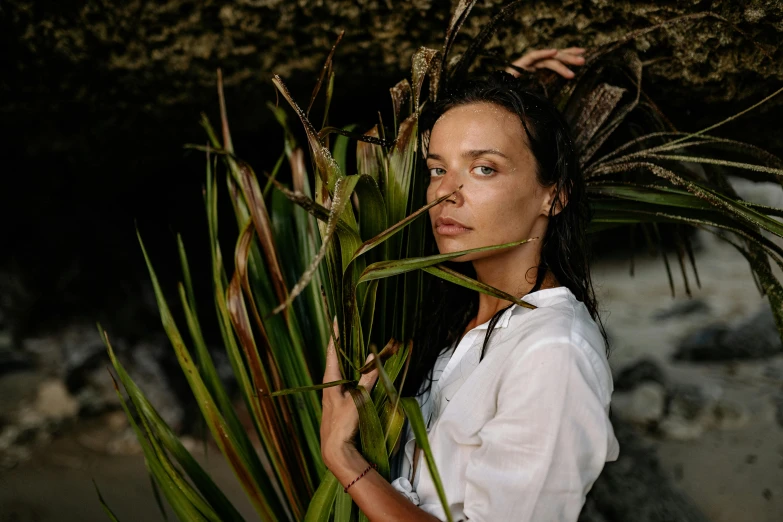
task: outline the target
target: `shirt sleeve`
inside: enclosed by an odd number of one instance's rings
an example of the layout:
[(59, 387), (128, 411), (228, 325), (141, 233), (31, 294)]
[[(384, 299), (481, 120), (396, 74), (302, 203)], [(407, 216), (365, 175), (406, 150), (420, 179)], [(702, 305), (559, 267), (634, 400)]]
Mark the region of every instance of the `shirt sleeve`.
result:
[(499, 388), (496, 414), (479, 432), (480, 446), (473, 452), (467, 466), (464, 511), (470, 521), (514, 520), (521, 522), (546, 521), (573, 522), (577, 520), (587, 493), (603, 467), (607, 453), (610, 425), (602, 396), (602, 384), (585, 351), (593, 348), (576, 345), (569, 339), (542, 342), (529, 349), (508, 367)]

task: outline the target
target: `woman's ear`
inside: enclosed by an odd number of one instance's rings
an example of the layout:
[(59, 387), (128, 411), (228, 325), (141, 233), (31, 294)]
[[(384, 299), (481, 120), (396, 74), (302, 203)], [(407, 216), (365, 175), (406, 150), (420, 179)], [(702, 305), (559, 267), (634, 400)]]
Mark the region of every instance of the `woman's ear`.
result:
[(550, 187), (547, 188), (547, 194), (544, 200), (542, 208), (542, 213), (548, 216), (550, 215), (550, 209), (552, 217), (559, 214), (568, 203), (567, 192), (557, 182)]

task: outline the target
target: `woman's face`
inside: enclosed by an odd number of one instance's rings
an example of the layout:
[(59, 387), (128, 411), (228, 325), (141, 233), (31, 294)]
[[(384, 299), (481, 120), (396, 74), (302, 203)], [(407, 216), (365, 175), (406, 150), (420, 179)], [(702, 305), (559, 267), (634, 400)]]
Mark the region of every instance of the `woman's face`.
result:
[[(534, 237), (543, 238), (548, 222), (548, 216), (554, 187), (546, 188), (540, 185), (536, 177), (536, 161), (529, 149), (527, 137), (519, 117), (498, 105), (483, 102), (454, 107), (438, 119), (431, 132), (427, 160), (430, 176), (427, 197), (429, 202), (454, 191), (462, 185), (462, 189), (447, 200), (429, 210), (433, 232), (440, 252), (445, 253), (518, 241)], [(508, 252), (504, 250), (462, 256), (459, 261), (474, 261)], [(532, 244), (517, 248), (531, 248)]]

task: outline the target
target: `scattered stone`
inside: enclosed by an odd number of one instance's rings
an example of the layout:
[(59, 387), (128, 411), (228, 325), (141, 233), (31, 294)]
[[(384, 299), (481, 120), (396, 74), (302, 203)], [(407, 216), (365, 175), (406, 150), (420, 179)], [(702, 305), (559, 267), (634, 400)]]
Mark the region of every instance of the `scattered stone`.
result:
[(626, 421), (645, 427), (651, 427), (660, 421), (664, 414), (666, 403), (666, 391), (662, 385), (656, 382), (644, 382), (628, 393), (616, 393), (613, 398), (612, 407), (617, 416)]
[(72, 397), (61, 380), (52, 379), (44, 382), (40, 385), (37, 398), (34, 406), (35, 410), (48, 419), (59, 421), (76, 416), (79, 411), (79, 404), (77, 400)]
[(732, 328), (724, 324), (716, 324), (708, 326), (695, 332), (683, 340), (674, 355), (674, 359), (698, 362), (703, 361), (724, 361), (738, 359), (753, 359), (764, 358), (779, 354), (783, 348), (770, 306), (766, 303), (759, 311), (737, 326)]
[(9, 449), (16, 442), (19, 437), (21, 430), (18, 426), (12, 425), (7, 425), (0, 432), (0, 453), (1, 453)]
[(684, 467), (682, 463), (678, 463), (674, 466), (673, 471), (673, 473), (675, 481), (680, 481), (683, 479), (684, 475)]
[(731, 430), (736, 430), (746, 426), (750, 419), (750, 413), (745, 405), (723, 397), (723, 390), (718, 386), (699, 386), (688, 384), (679, 384), (671, 390), (664, 419), (658, 425), (659, 433), (665, 437), (675, 440), (687, 441), (697, 439), (708, 429)]
[(117, 432), (121, 431), (129, 426), (128, 420), (124, 411), (114, 411), (106, 414), (103, 418), (106, 426), (109, 430), (113, 432)]
[(658, 426), (660, 433), (667, 438), (683, 441), (698, 439), (712, 423), (712, 417), (710, 413), (710, 399), (699, 386), (687, 384), (679, 384), (671, 390), (668, 399), (666, 416)]
[(104, 415), (99, 423), (93, 423), (89, 429), (83, 430), (76, 437), (77, 442), (82, 446), (93, 452), (106, 455), (136, 455), (141, 453), (141, 446), (134, 431), (125, 418), (124, 412), (116, 411)]
[(677, 302), (672, 306), (666, 309), (660, 310), (653, 313), (653, 319), (660, 321), (671, 319), (678, 319), (690, 316), (697, 313), (704, 313), (709, 312), (710, 308), (708, 304), (703, 299), (689, 299), (687, 300)]
[(57, 467), (69, 470), (75, 470), (84, 469), (88, 465), (82, 457), (65, 453), (56, 452), (47, 454), (47, 460)]
[[(51, 441), (52, 436), (64, 422), (76, 416), (79, 411), (78, 403), (69, 393), (61, 381), (57, 379), (48, 379), (40, 382), (33, 397), (28, 391), (18, 392), (23, 398), (16, 404), (14, 409), (3, 412), (7, 419), (7, 424), (0, 433), (0, 467), (9, 470), (30, 457), (33, 446), (46, 444)], [(9, 378), (21, 376), (22, 374), (7, 375), (2, 381), (25, 382)]]
[(40, 383), (44, 380), (40, 374), (32, 371), (20, 371), (22, 372), (8, 373), (0, 376), (0, 416), (7, 422), (12, 422), (14, 418), (18, 415), (18, 411), (22, 405), (33, 403), (37, 395)]
[(643, 358), (620, 371), (614, 382), (614, 387), (615, 391), (626, 391), (631, 390), (640, 384), (646, 382), (655, 382), (666, 388), (667, 384), (667, 380), (660, 364), (648, 358)]
[[(34, 367), (29, 370), (0, 374), (0, 426), (4, 426), (0, 434), (0, 468), (9, 469), (28, 459), (34, 447), (48, 443), (67, 422), (78, 416), (107, 415), (100, 429), (83, 433), (77, 438), (82, 445), (97, 452), (113, 455), (138, 455), (142, 449), (119, 407), (119, 401), (107, 369), (109, 362), (96, 328), (77, 324), (65, 328), (53, 334), (24, 340), (21, 346)], [(184, 379), (163, 336), (130, 345), (117, 338), (114, 343), (120, 361), (166, 422), (175, 430), (182, 429), (185, 418), (185, 411), (178, 392)]]
[(671, 385), (671, 390), (667, 391), (663, 384), (666, 380), (664, 373), (658, 364), (650, 360), (643, 360), (624, 370), (618, 378), (619, 385), (614, 388), (628, 391), (615, 391), (612, 402), (612, 411), (621, 419), (632, 424), (652, 430), (667, 438), (684, 441), (698, 439), (707, 429), (736, 430), (746, 425), (750, 417), (747, 407), (740, 403), (723, 398), (723, 390), (718, 386), (699, 386), (691, 384), (681, 384)]
[(77, 324), (65, 329), (60, 336), (60, 342), (65, 374), (65, 379), (69, 389), (73, 390), (81, 387), (80, 381), (84, 372), (88, 371), (107, 359), (106, 348), (95, 325), (83, 325)]
[(710, 399), (700, 386), (689, 384), (679, 384), (670, 391), (667, 412), (670, 415), (680, 416), (686, 420), (695, 420), (704, 415), (709, 405)]
[(588, 494), (579, 522), (631, 521), (636, 522), (707, 522), (707, 517), (669, 480), (661, 469), (655, 450), (641, 440), (640, 436), (627, 424), (619, 419), (613, 418), (614, 429), (621, 448), (620, 456), (617, 461), (608, 463)]
[(658, 426), (660, 433), (667, 438), (672, 440), (687, 441), (699, 439), (703, 434), (705, 430), (705, 426), (703, 423), (693, 422), (676, 415), (670, 415), (665, 418)]
[(712, 411), (714, 418), (716, 428), (723, 430), (735, 430), (746, 426), (750, 419), (750, 413), (745, 405), (725, 399), (720, 399), (714, 406)]
[(778, 425), (783, 429), (783, 390), (782, 390), (772, 397), (773, 405), (775, 409), (775, 419)]
[(722, 341), (728, 331), (728, 327), (722, 324), (714, 324), (703, 328), (694, 332), (684, 339), (678, 347), (673, 357), (676, 360), (702, 361), (709, 360), (714, 360), (721, 353)]
[(133, 455), (138, 455), (142, 453), (142, 448), (134, 432), (130, 429), (129, 429), (112, 438), (106, 446), (106, 452), (110, 455), (126, 456)]
[(23, 430), (31, 430), (35, 431), (44, 427), (47, 425), (47, 418), (44, 413), (31, 406), (23, 406), (18, 410), (15, 424)]
[(4, 339), (5, 333), (0, 331), (0, 376), (9, 373), (27, 370), (30, 370), (33, 366), (32, 358), (25, 352), (14, 349), (9, 340)]
[(763, 377), (783, 382), (783, 367), (771, 365), (769, 365), (764, 368)]
[(35, 366), (40, 373), (50, 376), (55, 376), (62, 377), (64, 365), (61, 348), (57, 339), (53, 336), (42, 336), (44, 337), (27, 338), (22, 341), (23, 351), (31, 356), (34, 362)]
[(199, 440), (191, 436), (181, 436), (179, 440), (188, 452), (192, 454), (204, 448), (204, 444), (203, 440)]
[(165, 422), (176, 431), (181, 428), (185, 418), (185, 411), (173, 385), (171, 376), (165, 371), (161, 360), (163, 355), (170, 350), (167, 346), (145, 341), (133, 346), (130, 355), (130, 367), (129, 372), (132, 378)]
[[(78, 402), (82, 416), (97, 416), (120, 408), (119, 399), (114, 388), (114, 384), (107, 370), (110, 366), (105, 347), (100, 340), (98, 333), (83, 328), (72, 328), (62, 335), (64, 364), (67, 369), (64, 374), (65, 383)], [(142, 341), (127, 348), (125, 343), (120, 339), (112, 341), (118, 357), (131, 377), (170, 426), (176, 430), (181, 428), (185, 418), (184, 408), (173, 384), (179, 381), (164, 366), (166, 355), (171, 351), (162, 338)], [(182, 373), (177, 366), (173, 371)], [(39, 339), (38, 346), (44, 345)]]
[(0, 469), (11, 470), (21, 463), (30, 459), (32, 455), (31, 451), (27, 446), (19, 445), (12, 445), (4, 451), (0, 453)]
[[(588, 495), (579, 517), (578, 522), (610, 522), (600, 511), (596, 503), (592, 501), (591, 491)], [(601, 480), (600, 476), (598, 480)]]

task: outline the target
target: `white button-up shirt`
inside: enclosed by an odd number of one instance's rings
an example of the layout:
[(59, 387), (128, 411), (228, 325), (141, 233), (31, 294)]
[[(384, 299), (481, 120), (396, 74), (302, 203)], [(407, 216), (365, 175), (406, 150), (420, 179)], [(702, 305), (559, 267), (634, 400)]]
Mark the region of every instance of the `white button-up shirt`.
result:
[[(576, 522), (586, 496), (606, 462), (616, 460), (620, 449), (608, 416), (613, 383), (601, 332), (586, 308), (565, 286), (530, 293), (522, 299), (539, 308), (533, 310), (518, 306), (507, 309), (497, 322), (483, 360), (479, 361), (488, 322), (469, 331), (458, 344), (437, 358), (430, 392), (418, 398), (428, 429), (428, 438), (454, 520), (536, 522)], [(412, 477), (415, 440), (408, 426), (399, 477), (391, 484), (425, 511), (445, 521), (445, 515), (425, 461), (421, 458)]]

